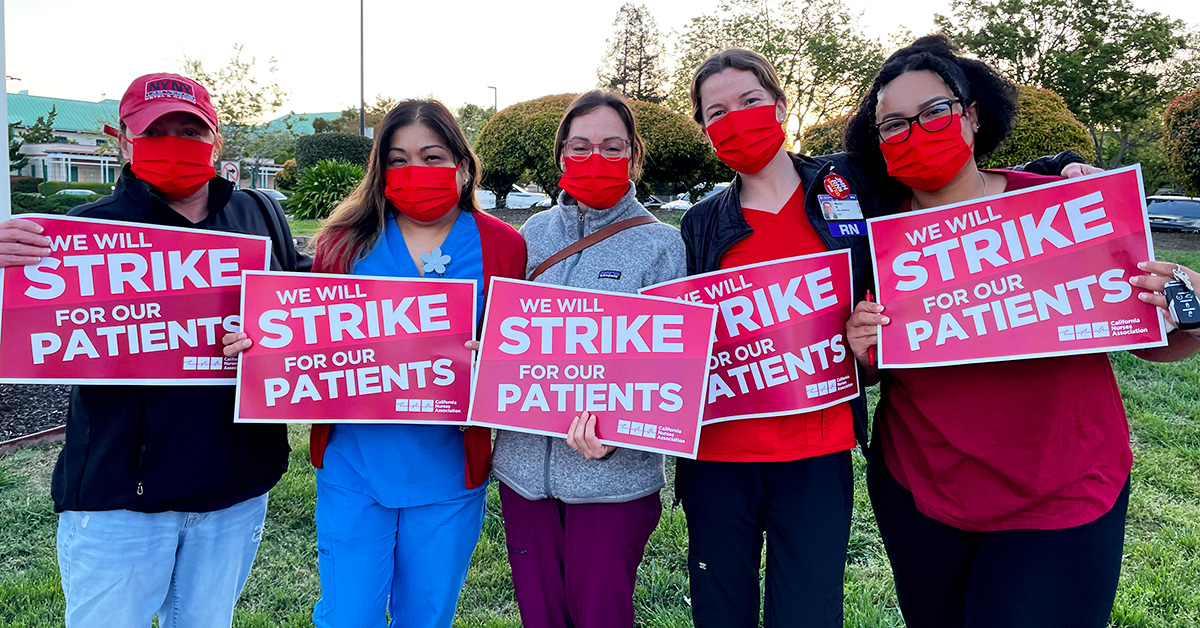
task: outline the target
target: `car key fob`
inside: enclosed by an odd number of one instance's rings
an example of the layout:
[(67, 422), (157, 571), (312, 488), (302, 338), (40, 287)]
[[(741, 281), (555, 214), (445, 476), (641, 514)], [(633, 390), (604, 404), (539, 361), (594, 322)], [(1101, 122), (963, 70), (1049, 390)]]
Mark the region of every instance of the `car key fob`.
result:
[(1190, 330), (1200, 328), (1200, 302), (1188, 276), (1182, 269), (1177, 268), (1173, 273), (1175, 280), (1168, 282), (1164, 288), (1164, 293), (1168, 301), (1170, 313), (1177, 327), (1182, 330)]

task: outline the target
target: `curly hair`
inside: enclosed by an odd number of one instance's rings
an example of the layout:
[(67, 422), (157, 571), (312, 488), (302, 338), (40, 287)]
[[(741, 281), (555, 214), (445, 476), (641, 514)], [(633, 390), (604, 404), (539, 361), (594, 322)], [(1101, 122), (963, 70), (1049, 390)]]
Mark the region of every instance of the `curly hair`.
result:
[(891, 55), (882, 66), (871, 87), (847, 125), (844, 138), (845, 150), (861, 157), (869, 166), (885, 171), (886, 166), (874, 127), (879, 91), (894, 79), (908, 72), (924, 70), (936, 73), (957, 98), (961, 100), (964, 110), (972, 104), (977, 106), (979, 129), (975, 134), (974, 154), (977, 162), (993, 152), (1011, 133), (1017, 109), (1017, 87), (985, 62), (963, 56), (960, 48), (944, 35), (936, 34), (922, 37)]

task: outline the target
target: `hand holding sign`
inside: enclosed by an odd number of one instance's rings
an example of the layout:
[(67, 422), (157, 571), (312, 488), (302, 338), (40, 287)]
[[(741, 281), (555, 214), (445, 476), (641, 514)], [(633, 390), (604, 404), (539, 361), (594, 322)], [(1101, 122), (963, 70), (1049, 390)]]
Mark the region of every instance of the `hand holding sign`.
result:
[(1078, 179), (1058, 181), (989, 198), (870, 220), (869, 225), (879, 301), (887, 306), (892, 324), (879, 327), (879, 362), (885, 368), (919, 367), (1156, 347), (1166, 345), (1161, 315), (1134, 296), (1129, 279), (1137, 273), (1136, 261), (1153, 257), (1138, 166)]
[(23, 219), (10, 219), (0, 223), (0, 268), (40, 263), (42, 258), (51, 254), (51, 239), (43, 235), (44, 229), (34, 221)]
[(567, 443), (588, 458), (604, 457), (615, 446), (695, 457), (706, 371), (715, 317), (715, 308), (668, 299), (576, 289), (495, 278), (489, 291), (480, 359), (476, 371), (469, 423), (570, 439)]
[(464, 345), (474, 334), (475, 291), (473, 281), (403, 279), (305, 273), (247, 273), (243, 301), (246, 333), (227, 335), (226, 354), (237, 355), (253, 338), (256, 348), (239, 359), (239, 385), (236, 422), (334, 422), (464, 424), (470, 391), (470, 353)]

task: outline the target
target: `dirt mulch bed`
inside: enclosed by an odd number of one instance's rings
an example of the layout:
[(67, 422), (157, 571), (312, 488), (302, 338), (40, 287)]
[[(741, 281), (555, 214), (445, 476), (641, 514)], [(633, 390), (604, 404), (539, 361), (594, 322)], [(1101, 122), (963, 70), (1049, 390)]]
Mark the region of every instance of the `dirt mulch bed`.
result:
[(5, 384), (0, 386), (0, 442), (65, 424), (71, 386), (41, 385), (13, 385)]
[(1153, 235), (1154, 246), (1156, 250), (1161, 250), (1200, 251), (1200, 234), (1196, 233), (1166, 232), (1154, 232)]

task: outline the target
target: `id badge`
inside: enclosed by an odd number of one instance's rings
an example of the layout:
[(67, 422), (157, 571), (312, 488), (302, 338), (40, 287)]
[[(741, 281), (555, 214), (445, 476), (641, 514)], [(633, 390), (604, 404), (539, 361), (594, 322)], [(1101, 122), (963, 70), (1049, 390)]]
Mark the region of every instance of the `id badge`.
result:
[(843, 199), (839, 199), (827, 194), (819, 194), (818, 199), (822, 214), (827, 221), (854, 220), (863, 220), (863, 212), (855, 194), (850, 194)]

